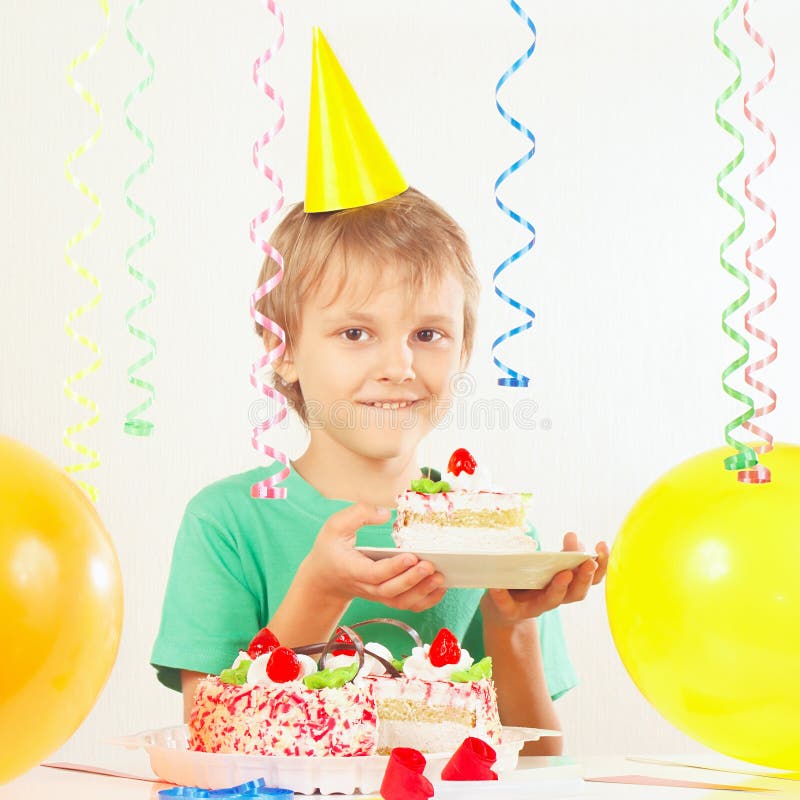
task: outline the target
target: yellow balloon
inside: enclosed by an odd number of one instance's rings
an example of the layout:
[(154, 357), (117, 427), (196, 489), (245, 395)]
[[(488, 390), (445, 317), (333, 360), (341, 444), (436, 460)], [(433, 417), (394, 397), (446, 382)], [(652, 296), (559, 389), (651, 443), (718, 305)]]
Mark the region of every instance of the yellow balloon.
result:
[(0, 675), (0, 783), (6, 782), (37, 764), (68, 739), (90, 711), (108, 677), (116, 657), (121, 630), (123, 610), (121, 576), (115, 549), (91, 502), (67, 475), (37, 452), (9, 438), (0, 436)]
[(667, 720), (696, 740), (723, 754), (772, 767), (797, 770), (800, 766), (800, 446), (778, 443), (772, 452), (759, 458), (772, 472), (772, 482), (762, 485), (739, 484), (736, 472), (727, 472), (722, 464), (728, 448), (706, 452), (675, 467), (652, 485), (632, 508), (611, 550), (606, 591), (608, 614), (614, 640), (623, 663), (642, 694)]

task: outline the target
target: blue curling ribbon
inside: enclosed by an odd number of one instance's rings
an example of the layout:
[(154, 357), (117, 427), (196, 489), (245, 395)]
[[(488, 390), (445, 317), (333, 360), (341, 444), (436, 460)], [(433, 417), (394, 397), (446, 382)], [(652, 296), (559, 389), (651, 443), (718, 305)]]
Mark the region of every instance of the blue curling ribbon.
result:
[(220, 789), (210, 792), (210, 798), (223, 798), (227, 800), (242, 798), (249, 798), (261, 796), (266, 789), (266, 782), (262, 777), (258, 779), (244, 783), (225, 789)]
[(190, 798), (194, 800), (249, 800), (253, 798), (274, 797), (294, 797), (294, 792), (290, 789), (271, 787), (267, 786), (263, 777), (231, 787), (214, 790), (185, 786), (176, 786), (158, 792), (159, 800), (171, 800), (171, 798)]
[(498, 94), (508, 80), (532, 55), (535, 49), (537, 32), (532, 20), (515, 0), (507, 0), (512, 9), (525, 23), (533, 35), (533, 41), (523, 55), (519, 57), (501, 77), (497, 83), (495, 90), (496, 107), (502, 117), (516, 130), (523, 134), (531, 144), (530, 148), (523, 156), (502, 172), (495, 182), (494, 191), (496, 204), (510, 219), (521, 225), (530, 233), (531, 237), (527, 243), (502, 262), (495, 270), (493, 276), (494, 292), (506, 303), (527, 315), (528, 320), (496, 338), (492, 345), (492, 355), (494, 363), (509, 377), (498, 378), (498, 386), (527, 387), (530, 379), (506, 365), (495, 355), (495, 349), (504, 341), (532, 327), (535, 314), (533, 310), (508, 295), (498, 287), (496, 281), (505, 269), (533, 249), (536, 239), (536, 232), (533, 224), (505, 204), (498, 196), (498, 189), (512, 174), (533, 157), (535, 152), (536, 142), (534, 134), (518, 120), (508, 113), (499, 101)]

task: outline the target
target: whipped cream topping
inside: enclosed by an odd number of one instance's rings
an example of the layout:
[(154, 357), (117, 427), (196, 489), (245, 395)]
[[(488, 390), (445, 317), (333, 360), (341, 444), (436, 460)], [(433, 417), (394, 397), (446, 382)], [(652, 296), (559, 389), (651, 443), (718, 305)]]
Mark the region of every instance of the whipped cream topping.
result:
[(398, 513), (406, 510), (417, 513), (451, 513), (458, 510), (487, 511), (497, 510), (501, 511), (518, 509), (525, 504), (525, 499), (521, 493), (459, 490), (453, 490), (436, 494), (422, 494), (411, 491), (402, 492), (397, 498), (397, 507)]
[(481, 490), (490, 491), (494, 488), (489, 470), (481, 465), (477, 465), (474, 474), (467, 473), (466, 470), (462, 470), (458, 476), (454, 475), (448, 471), (442, 478), (449, 483), (452, 489), (475, 491)]
[[(259, 656), (253, 661), (248, 669), (246, 683), (252, 685), (271, 687), (275, 686), (280, 687), (302, 684), (303, 677), (317, 671), (317, 667), (316, 663), (313, 659), (306, 655), (299, 654), (297, 657), (300, 664), (300, 673), (296, 679), (282, 683), (273, 681), (267, 674), (267, 666), (271, 653), (266, 653)], [(245, 652), (245, 656), (249, 657)]]
[[(327, 655), (324, 664), (325, 668), (332, 669), (349, 666), (358, 661), (358, 657), (356, 653), (351, 654)], [(369, 675), (383, 675), (386, 671), (385, 667), (376, 659), (370, 655), (365, 653), (363, 668), (358, 672), (359, 677)], [(368, 642), (364, 644), (365, 651), (366, 649), (390, 662), (393, 658), (392, 654), (386, 647), (379, 643), (375, 642)]]
[(403, 675), (412, 678), (418, 678), (429, 681), (448, 681), (453, 672), (460, 670), (465, 670), (472, 666), (474, 660), (466, 649), (462, 648), (459, 661), (455, 664), (447, 664), (437, 668), (430, 662), (429, 653), (430, 645), (425, 643), (422, 647), (414, 647), (411, 654), (405, 661), (403, 667)]
[(231, 666), (231, 669), (237, 669), (240, 665), (243, 660), (253, 661), (253, 660), (247, 651), (240, 650), (237, 656)]

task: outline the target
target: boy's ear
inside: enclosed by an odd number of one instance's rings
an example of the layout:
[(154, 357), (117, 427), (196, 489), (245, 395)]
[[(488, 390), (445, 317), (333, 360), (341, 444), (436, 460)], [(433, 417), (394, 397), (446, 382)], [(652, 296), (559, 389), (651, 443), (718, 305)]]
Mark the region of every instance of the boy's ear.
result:
[[(288, 344), (282, 356), (271, 364), (271, 368), (278, 374), (285, 383), (295, 383), (298, 379), (297, 373)], [(279, 338), (265, 328), (263, 334), (263, 341), (265, 349), (268, 352), (279, 344)]]

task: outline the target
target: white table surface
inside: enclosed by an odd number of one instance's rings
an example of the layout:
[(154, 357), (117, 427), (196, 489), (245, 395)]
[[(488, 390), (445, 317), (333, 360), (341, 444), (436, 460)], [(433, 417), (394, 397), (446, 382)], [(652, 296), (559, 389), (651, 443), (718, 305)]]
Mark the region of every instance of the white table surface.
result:
[[(538, 767), (568, 763), (578, 764), (584, 777), (627, 775), (633, 774), (710, 783), (765, 788), (772, 791), (728, 791), (691, 788), (658, 787), (609, 783), (585, 782), (576, 793), (560, 796), (623, 800), (645, 799), (658, 800), (731, 800), (759, 797), (763, 800), (789, 798), (800, 800), (800, 780), (755, 777), (705, 769), (648, 764), (636, 762), (620, 756), (567, 757), (557, 760), (545, 758), (522, 758), (516, 771), (484, 792), (459, 791), (456, 796), (462, 799), (496, 797), (543, 797), (544, 783), (537, 788), (534, 772)], [(168, 786), (160, 783), (61, 770), (39, 766), (15, 780), (0, 787), (0, 800), (158, 800), (158, 790)], [(152, 776), (145, 754), (141, 753), (141, 761), (132, 768), (130, 757), (115, 762), (113, 755), (100, 766), (125, 772)], [(742, 769), (748, 766), (724, 757), (710, 758), (663, 756), (664, 760), (678, 760), (718, 767)], [(342, 800), (347, 796), (334, 795)], [(363, 799), (376, 795), (359, 796)]]

